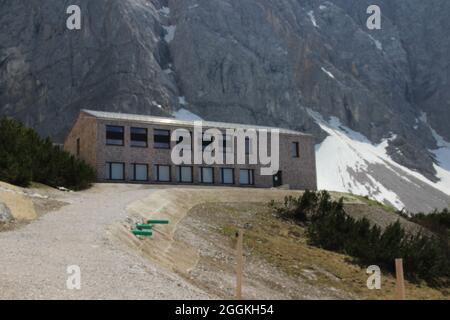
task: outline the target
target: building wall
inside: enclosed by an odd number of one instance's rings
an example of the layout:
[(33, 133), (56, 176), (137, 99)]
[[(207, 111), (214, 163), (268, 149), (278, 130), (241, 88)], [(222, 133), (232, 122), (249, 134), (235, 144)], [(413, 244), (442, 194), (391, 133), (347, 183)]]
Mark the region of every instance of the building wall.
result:
[[(316, 159), (315, 156), (315, 146), (314, 137), (309, 135), (300, 136), (298, 135), (280, 135), (280, 170), (282, 171), (283, 181), (284, 184), (288, 184), (293, 189), (298, 189), (305, 190), (303, 189), (316, 190), (317, 188)], [(291, 142), (299, 142), (299, 158), (291, 158)]]
[[(114, 120), (96, 119), (95, 134), (90, 133), (89, 137), (96, 136), (96, 141), (92, 145), (97, 152), (92, 152), (91, 148), (85, 147), (83, 155), (88, 161), (95, 161), (99, 181), (106, 181), (106, 162), (113, 162), (125, 163), (125, 181), (133, 181), (131, 163), (147, 164), (149, 169), (149, 182), (156, 183), (153, 168), (155, 164), (171, 166), (171, 181), (176, 183), (176, 166), (171, 163), (171, 152), (175, 142), (171, 142), (171, 149), (154, 149), (153, 129), (173, 130), (177, 128), (184, 128), (192, 131), (192, 128), (180, 127), (172, 125), (141, 123), (137, 123), (121, 120)], [(293, 189), (317, 189), (314, 144), (313, 137), (308, 135), (280, 134), (280, 167), (283, 177), (283, 184), (287, 184)], [(202, 166), (215, 168), (214, 173), (214, 184), (221, 184), (220, 167), (234, 168), (235, 186), (239, 186), (239, 169), (254, 169), (254, 187), (273, 187), (273, 177), (260, 175), (260, 165), (222, 165)], [(124, 146), (116, 146), (106, 145), (106, 125), (124, 126)], [(130, 147), (130, 127), (147, 128), (148, 132), (148, 148)], [(86, 126), (77, 122), (67, 140), (72, 140), (79, 136), (79, 132), (92, 125), (92, 120), (88, 117), (82, 117), (79, 122), (86, 122)], [(291, 145), (294, 141), (299, 142), (300, 158), (291, 158)], [(193, 165), (193, 184), (200, 184), (199, 165)], [(66, 142), (67, 150), (74, 153), (74, 141)]]
[[(64, 143), (64, 149), (74, 155), (83, 160), (93, 167), (97, 169), (97, 147), (98, 143), (97, 132), (98, 125), (97, 124), (97, 119), (94, 117), (84, 113), (80, 113), (66, 139)], [(78, 138), (80, 142), (80, 155), (77, 154), (77, 142)]]

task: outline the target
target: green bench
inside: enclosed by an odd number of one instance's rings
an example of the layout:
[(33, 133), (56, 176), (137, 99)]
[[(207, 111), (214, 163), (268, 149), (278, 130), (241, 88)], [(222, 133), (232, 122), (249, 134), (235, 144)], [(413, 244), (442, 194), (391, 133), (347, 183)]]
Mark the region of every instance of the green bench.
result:
[(132, 233), (137, 236), (140, 236), (151, 237), (153, 233), (151, 232), (153, 231), (145, 230), (132, 230)]
[(151, 237), (153, 234), (152, 229), (153, 231), (153, 225), (168, 225), (170, 221), (166, 220), (148, 220), (146, 224), (136, 224), (136, 228), (131, 231), (135, 236)]
[(167, 220), (148, 220), (147, 222), (148, 224), (152, 224), (153, 226), (153, 224), (168, 225), (169, 223), (169, 221)]

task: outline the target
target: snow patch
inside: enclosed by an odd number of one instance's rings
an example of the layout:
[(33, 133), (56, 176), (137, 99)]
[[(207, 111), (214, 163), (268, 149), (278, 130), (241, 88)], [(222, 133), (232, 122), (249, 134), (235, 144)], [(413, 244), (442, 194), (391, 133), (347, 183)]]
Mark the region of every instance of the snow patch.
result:
[(311, 21), (314, 26), (314, 27), (318, 28), (318, 25), (313, 11), (312, 10), (308, 12), (308, 16), (309, 16)]
[(320, 114), (307, 108), (308, 112), (316, 122), (329, 136), (320, 144), (316, 146), (317, 170), (318, 188), (323, 189), (344, 192), (350, 192), (357, 195), (368, 196), (382, 202), (389, 202), (398, 209), (402, 209), (404, 205), (397, 195), (374, 177), (370, 170), (370, 165), (381, 165), (403, 180), (410, 181), (409, 176), (413, 177), (441, 191), (450, 195), (450, 171), (445, 169), (450, 163), (450, 144), (444, 140), (440, 136), (436, 136), (440, 148), (434, 151), (440, 164), (435, 166), (440, 181), (436, 183), (432, 182), (422, 175), (399, 164), (390, 158), (386, 149), (390, 140), (395, 138), (395, 134), (378, 144), (371, 143), (365, 136), (342, 125), (337, 118), (331, 117), (329, 121), (324, 120)]
[(420, 115), (419, 120), (426, 124), (428, 124), (427, 118), (427, 114), (425, 112), (421, 112), (421, 117)]
[(374, 38), (374, 37), (369, 34), (370, 35), (368, 35), (370, 39), (374, 42), (375, 45), (378, 50), (382, 51), (383, 49), (382, 43), (378, 40)]
[(430, 127), (432, 133), (436, 141), (438, 148), (438, 149), (432, 151), (436, 157), (436, 159), (438, 162), (440, 167), (450, 172), (450, 143), (448, 142), (433, 129)]
[(176, 30), (176, 26), (174, 25), (170, 25), (172, 26), (163, 26), (163, 27), (166, 32), (166, 34), (164, 38), (167, 43), (169, 43), (174, 40)]
[(450, 143), (448, 142), (434, 130), (428, 122), (428, 118), (426, 112), (421, 112), (419, 119), (421, 121), (428, 126), (432, 134), (435, 139), (438, 148), (434, 150), (429, 150), (435, 155), (438, 165), (434, 164), (434, 167), (437, 173), (436, 175), (440, 180), (436, 184), (440, 190), (450, 195)]
[[(316, 150), (318, 181), (319, 188), (329, 190), (341, 192), (350, 192), (357, 195), (368, 196), (382, 202), (388, 202), (399, 209), (403, 209), (404, 205), (393, 191), (389, 190), (372, 176), (369, 171), (368, 165), (372, 163), (383, 163), (379, 156), (386, 156), (384, 153), (387, 146), (387, 141), (383, 141), (380, 145), (372, 145), (368, 139), (359, 133), (343, 126), (337, 118), (333, 117), (327, 122), (317, 113), (308, 109), (309, 114), (313, 117), (322, 129), (330, 135), (320, 144), (316, 146)], [(359, 182), (355, 176), (360, 173), (364, 173), (368, 181), (364, 183)]]
[(152, 102), (152, 106), (153, 105), (159, 108), (159, 109), (163, 109), (162, 105), (158, 104), (157, 102), (153, 100)]
[(204, 120), (197, 115), (193, 113), (186, 109), (182, 108), (177, 111), (172, 113), (172, 114), (175, 118), (179, 120), (192, 121), (201, 121)]
[(166, 16), (169, 16), (171, 12), (169, 7), (165, 7), (165, 6), (163, 7), (158, 11), (162, 14)]
[(438, 148), (434, 150), (429, 150), (435, 155), (438, 165), (434, 164), (435, 169), (437, 174), (436, 175), (440, 180), (438, 183), (442, 189), (450, 191), (450, 143), (448, 142), (441, 136), (430, 126), (431, 131), (436, 141)]
[(323, 67), (321, 67), (321, 70), (329, 76), (330, 78), (335, 79), (336, 79), (334, 75)]
[(183, 96), (179, 96), (178, 98), (179, 104), (183, 105), (187, 105), (187, 102), (185, 97)]

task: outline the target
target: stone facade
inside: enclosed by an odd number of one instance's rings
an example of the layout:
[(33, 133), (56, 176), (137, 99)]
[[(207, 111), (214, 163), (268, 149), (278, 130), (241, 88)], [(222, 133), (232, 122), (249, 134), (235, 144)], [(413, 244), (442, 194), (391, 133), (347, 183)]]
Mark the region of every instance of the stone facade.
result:
[[(183, 128), (192, 132), (194, 122), (178, 121), (174, 119), (109, 113), (97, 113), (93, 111), (83, 110), (80, 114), (73, 127), (66, 139), (64, 146), (66, 150), (84, 160), (97, 170), (98, 181), (103, 182), (108, 181), (107, 163), (124, 163), (124, 181), (133, 182), (133, 175), (132, 164), (147, 164), (148, 178), (147, 183), (157, 183), (154, 165), (166, 165), (170, 166), (171, 183), (177, 183), (177, 173), (178, 167), (172, 163), (171, 152), (176, 142), (171, 142), (171, 149), (161, 149), (155, 148), (153, 130), (158, 129), (172, 131), (179, 128)], [(313, 190), (317, 189), (314, 142), (314, 138), (310, 135), (288, 130), (282, 130), (279, 137), (280, 157), (279, 161), (281, 174), (282, 185), (288, 185), (293, 189), (308, 189)], [(261, 165), (192, 165), (192, 184), (201, 184), (200, 167), (214, 167), (214, 185), (221, 185), (221, 168), (234, 168), (234, 181), (233, 186), (242, 186), (239, 181), (240, 169), (248, 169), (253, 170), (253, 184), (244, 186), (249, 187), (274, 187), (274, 177), (260, 174)], [(106, 141), (106, 126), (119, 126), (124, 128), (124, 146), (107, 145)], [(131, 147), (131, 127), (147, 129), (147, 147)], [(299, 157), (295, 159), (290, 152), (294, 141), (299, 144)], [(216, 123), (220, 125), (219, 130), (225, 133), (225, 127), (232, 128), (242, 128), (242, 125)], [(214, 123), (204, 122), (203, 129), (215, 128)]]

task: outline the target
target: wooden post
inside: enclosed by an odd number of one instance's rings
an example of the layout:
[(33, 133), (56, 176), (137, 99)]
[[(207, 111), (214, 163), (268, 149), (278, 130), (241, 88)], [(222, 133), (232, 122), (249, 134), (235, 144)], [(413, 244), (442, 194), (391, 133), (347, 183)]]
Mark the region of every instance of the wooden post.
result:
[(236, 268), (236, 276), (237, 274), (236, 283), (236, 300), (242, 300), (242, 285), (243, 263), (243, 230), (239, 229), (237, 233), (237, 237), (236, 258), (237, 265)]
[(397, 259), (395, 260), (396, 272), (396, 299), (399, 300), (405, 300), (405, 287), (404, 280), (403, 263), (403, 259)]

